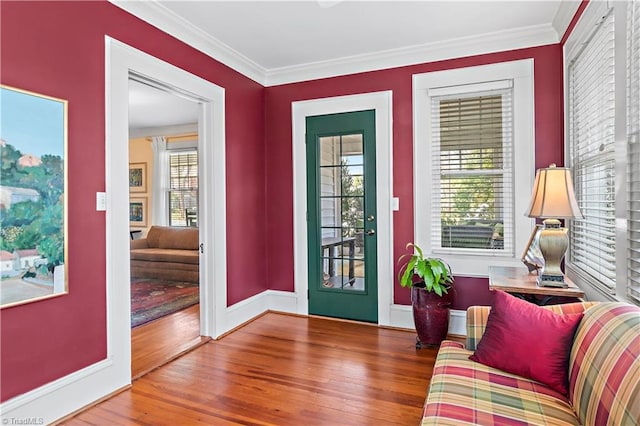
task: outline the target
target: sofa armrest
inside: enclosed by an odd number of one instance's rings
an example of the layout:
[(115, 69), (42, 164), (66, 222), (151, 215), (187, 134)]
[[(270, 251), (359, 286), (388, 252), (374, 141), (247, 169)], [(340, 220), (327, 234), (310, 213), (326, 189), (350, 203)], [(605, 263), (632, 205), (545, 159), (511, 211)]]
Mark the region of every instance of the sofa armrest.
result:
[(136, 249), (149, 248), (149, 246), (146, 238), (140, 238), (142, 239), (138, 239), (132, 240), (130, 242), (130, 249)]
[(472, 306), (467, 309), (466, 324), (466, 350), (475, 351), (480, 340), (485, 330), (490, 310), (490, 306)]

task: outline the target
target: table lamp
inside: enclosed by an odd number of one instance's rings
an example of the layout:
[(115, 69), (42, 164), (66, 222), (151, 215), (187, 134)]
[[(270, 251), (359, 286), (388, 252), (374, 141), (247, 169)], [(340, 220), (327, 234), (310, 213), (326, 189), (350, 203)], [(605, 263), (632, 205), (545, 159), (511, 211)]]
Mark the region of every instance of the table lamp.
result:
[(560, 219), (582, 219), (583, 217), (576, 202), (570, 170), (551, 163), (550, 167), (537, 170), (530, 204), (524, 215), (534, 218), (544, 218), (543, 227), (539, 236), (539, 247), (544, 259), (544, 265), (538, 279), (538, 285), (546, 287), (567, 287), (561, 267), (561, 263), (567, 249), (569, 242), (567, 234), (568, 229), (561, 226)]

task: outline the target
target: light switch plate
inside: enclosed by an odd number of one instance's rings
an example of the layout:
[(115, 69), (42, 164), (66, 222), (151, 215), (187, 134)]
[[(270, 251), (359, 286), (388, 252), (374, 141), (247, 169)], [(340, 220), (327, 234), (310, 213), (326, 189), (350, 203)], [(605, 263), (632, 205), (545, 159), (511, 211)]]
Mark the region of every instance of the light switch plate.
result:
[(106, 193), (104, 192), (97, 192), (96, 195), (96, 211), (106, 211)]

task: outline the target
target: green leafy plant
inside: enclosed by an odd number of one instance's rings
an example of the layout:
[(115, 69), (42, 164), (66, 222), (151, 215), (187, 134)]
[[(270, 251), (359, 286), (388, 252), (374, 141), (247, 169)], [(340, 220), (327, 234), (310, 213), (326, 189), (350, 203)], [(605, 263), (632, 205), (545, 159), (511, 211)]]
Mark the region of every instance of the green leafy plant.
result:
[[(406, 287), (410, 287), (414, 286), (419, 287), (423, 286), (429, 292), (434, 292), (440, 296), (447, 293), (450, 288), (453, 281), (453, 276), (449, 265), (440, 258), (433, 258), (425, 257), (421, 248), (413, 243), (408, 243), (406, 249), (414, 248), (414, 254), (407, 253), (401, 256), (398, 260), (398, 264), (402, 264), (398, 276), (401, 286)], [(421, 281), (414, 283), (414, 275), (419, 277)]]

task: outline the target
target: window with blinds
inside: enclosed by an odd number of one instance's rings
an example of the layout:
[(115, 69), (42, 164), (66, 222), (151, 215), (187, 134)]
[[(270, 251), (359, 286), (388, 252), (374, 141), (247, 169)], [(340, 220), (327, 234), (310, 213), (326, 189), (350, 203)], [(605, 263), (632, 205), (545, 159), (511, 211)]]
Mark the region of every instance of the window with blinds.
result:
[(628, 157), (627, 161), (628, 203), (628, 275), (627, 296), (640, 303), (640, 2), (632, 1), (627, 3), (627, 113)]
[(441, 248), (487, 250), (512, 250), (512, 239), (505, 239), (505, 229), (512, 229), (513, 203), (512, 189), (513, 123), (512, 90), (509, 80), (498, 85), (507, 87), (501, 89), (450, 95), (431, 96), (432, 108), (432, 152), (434, 193), (439, 193), (441, 197), (435, 197), (432, 219), (432, 241), (441, 241)]
[(487, 276), (489, 264), (521, 266), (521, 252), (526, 245), (535, 222), (522, 214), (528, 205), (534, 178), (534, 120), (533, 59), (529, 59), (421, 73), (413, 76), (413, 96), (415, 211), (415, 242), (420, 245), (428, 256), (445, 258), (454, 271), (461, 276)]
[(570, 228), (570, 259), (574, 267), (591, 277), (593, 283), (610, 294), (615, 292), (616, 278), (615, 165), (615, 140), (614, 15), (609, 11), (578, 55), (570, 63), (568, 70), (569, 100), (569, 126), (570, 152), (576, 198), (584, 219), (572, 221)]
[(198, 227), (198, 156), (196, 151), (181, 151), (169, 153), (169, 188), (168, 192), (169, 206), (169, 226), (181, 226)]

